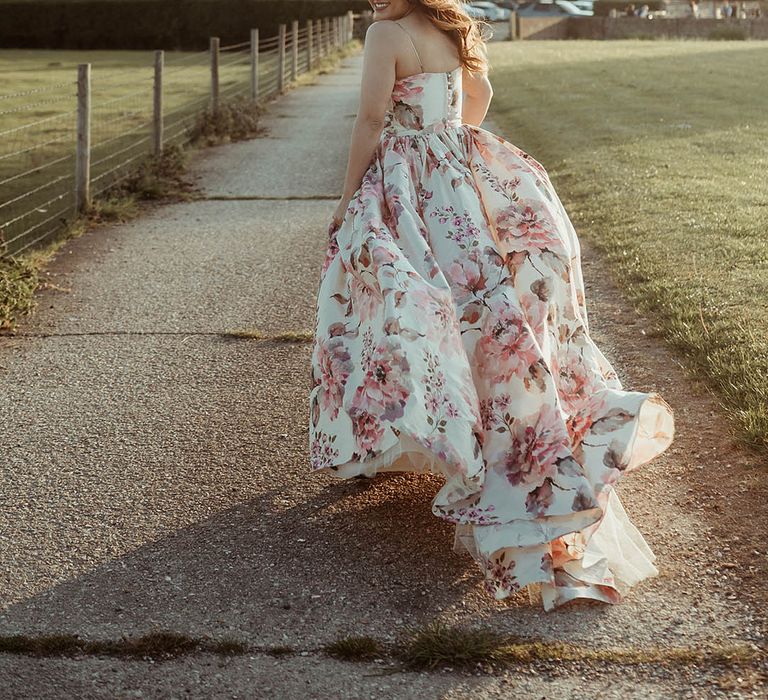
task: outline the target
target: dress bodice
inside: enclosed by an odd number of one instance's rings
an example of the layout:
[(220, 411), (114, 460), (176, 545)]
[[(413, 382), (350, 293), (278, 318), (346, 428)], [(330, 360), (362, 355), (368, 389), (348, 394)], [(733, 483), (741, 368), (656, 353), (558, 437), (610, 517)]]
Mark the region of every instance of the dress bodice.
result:
[(424, 72), (405, 77), (396, 81), (391, 95), (389, 108), (386, 113), (382, 136), (414, 135), (423, 132), (437, 131), (461, 125), (462, 101), (462, 67), (458, 66), (455, 70), (444, 72)]

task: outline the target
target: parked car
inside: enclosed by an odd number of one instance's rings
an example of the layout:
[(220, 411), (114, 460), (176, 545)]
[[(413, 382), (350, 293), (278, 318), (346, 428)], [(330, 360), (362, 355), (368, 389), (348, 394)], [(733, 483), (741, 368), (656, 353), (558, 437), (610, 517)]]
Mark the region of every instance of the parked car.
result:
[(495, 2), (472, 2), (471, 6), (476, 8), (484, 12), (486, 21), (508, 21), (511, 13), (509, 9), (499, 7)]
[(486, 15), (485, 11), (470, 4), (466, 3), (463, 6), (463, 10), (471, 17), (475, 19), (484, 20), (486, 19)]
[[(637, 10), (644, 5), (648, 5), (648, 11), (646, 18), (670, 16), (669, 10), (677, 10), (682, 7), (682, 3), (676, 3), (671, 0), (642, 0), (633, 2)], [(622, 0), (603, 0), (594, 4), (595, 16), (600, 16), (621, 17), (626, 16), (626, 9), (629, 3)], [(686, 1), (685, 8), (689, 7)]]
[(586, 16), (593, 16), (593, 11), (581, 9), (568, 0), (545, 0), (541, 1), (533, 2), (528, 5), (517, 10), (518, 15), (522, 17), (543, 17)]

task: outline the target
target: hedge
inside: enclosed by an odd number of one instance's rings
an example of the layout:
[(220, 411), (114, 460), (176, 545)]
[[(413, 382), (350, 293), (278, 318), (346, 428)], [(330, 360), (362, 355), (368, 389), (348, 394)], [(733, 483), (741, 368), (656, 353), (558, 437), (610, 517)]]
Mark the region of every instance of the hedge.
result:
[(42, 0), (34, 2), (0, 2), (0, 48), (6, 48), (164, 50), (205, 50), (210, 36), (219, 36), (223, 45), (247, 41), (250, 28), (258, 28), (262, 37), (275, 36), (280, 23), (342, 15), (351, 10), (358, 12), (371, 8), (366, 0), (125, 0), (110, 2), (99, 0), (55, 1)]

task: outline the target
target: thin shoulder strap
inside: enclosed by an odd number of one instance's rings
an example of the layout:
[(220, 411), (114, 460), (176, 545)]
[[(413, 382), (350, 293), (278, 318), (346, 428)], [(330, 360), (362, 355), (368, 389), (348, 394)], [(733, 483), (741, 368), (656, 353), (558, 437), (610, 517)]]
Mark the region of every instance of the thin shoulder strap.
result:
[(408, 37), (416, 55), (420, 65), (420, 69), (423, 70), (423, 65), (419, 54), (411, 35), (399, 22), (395, 21), (396, 24), (401, 27)]

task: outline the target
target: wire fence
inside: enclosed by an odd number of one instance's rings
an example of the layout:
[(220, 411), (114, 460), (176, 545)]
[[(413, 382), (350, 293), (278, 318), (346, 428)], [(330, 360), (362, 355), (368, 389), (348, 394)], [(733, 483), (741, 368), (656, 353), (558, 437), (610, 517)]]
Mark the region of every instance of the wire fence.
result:
[(179, 56), (156, 50), (153, 63), (145, 53), (138, 65), (98, 65), (92, 73), (90, 64), (79, 64), (71, 79), (49, 83), (37, 82), (23, 89), (0, 95), (0, 256), (15, 255), (51, 239), (91, 204), (91, 200), (130, 175), (141, 158), (159, 153), (169, 144), (185, 144), (190, 140), (191, 128), (204, 110), (217, 110), (224, 101), (244, 97), (258, 103), (283, 92), (300, 75), (313, 69), (323, 59), (353, 39), (353, 14), (281, 25), (278, 35), (262, 39), (255, 28), (247, 41), (222, 47), (214, 36), (208, 50)]

